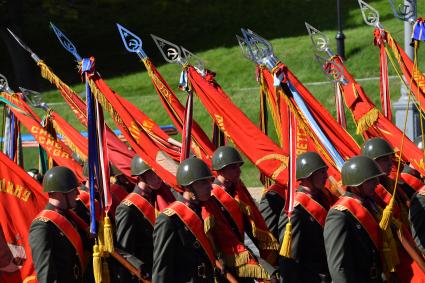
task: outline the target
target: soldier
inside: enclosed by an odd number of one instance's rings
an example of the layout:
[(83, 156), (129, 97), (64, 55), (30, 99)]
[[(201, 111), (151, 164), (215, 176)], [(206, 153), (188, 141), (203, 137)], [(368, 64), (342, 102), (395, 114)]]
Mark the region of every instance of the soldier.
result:
[(282, 282), (331, 282), (326, 260), (326, 254), (323, 236), (323, 229), (327, 213), (334, 201), (329, 191), (324, 187), (328, 176), (327, 172), (328, 167), (318, 153), (314, 152), (307, 152), (298, 156), (296, 162), (296, 177), (300, 184), (296, 192), (294, 209), (290, 217), (283, 211), (279, 221), (280, 241), (282, 243), (285, 228), (289, 220), (292, 226), (291, 245), (291, 254), (290, 258), (284, 257), (280, 257), (280, 267)]
[[(392, 193), (394, 189), (394, 185), (397, 173), (395, 169), (396, 169), (393, 163), (393, 159), (395, 154), (394, 150), (390, 144), (385, 140), (379, 137), (375, 138), (372, 138), (366, 141), (363, 145), (361, 150), (361, 154), (370, 158), (374, 160), (385, 174), (380, 179), (380, 183), (388, 192)], [(401, 188), (397, 190), (397, 195), (399, 200), (407, 206), (408, 206), (409, 200), (415, 191), (414, 189), (407, 185), (403, 186), (399, 182), (398, 186)]]
[(232, 147), (228, 146), (221, 146), (213, 153), (212, 164), (213, 170), (217, 171), (217, 176), (213, 183), (213, 188), (212, 193), (232, 229), (242, 243), (244, 242), (246, 233), (258, 249), (260, 253), (258, 260), (270, 276), (274, 277), (278, 270), (272, 266), (277, 265), (277, 252), (279, 245), (276, 239), (269, 230), (257, 206), (240, 178), (241, 171), (240, 167), (244, 163), (238, 151)]
[(340, 283), (351, 282), (374, 283), (383, 281), (381, 277), (381, 266), (379, 250), (380, 234), (380, 230), (377, 218), (378, 211), (373, 201), (373, 196), (375, 188), (378, 184), (378, 178), (384, 175), (375, 161), (365, 156), (355, 156), (344, 163), (342, 170), (342, 183), (346, 188), (346, 192), (335, 204), (330, 210), (326, 218), (324, 230), (324, 238), (328, 265), (332, 281)]
[(83, 282), (83, 273), (86, 267), (87, 260), (84, 254), (84, 250), (91, 250), (89, 242), (85, 241), (85, 236), (84, 232), (77, 228), (76, 224), (80, 225), (82, 221), (71, 211), (76, 205), (76, 198), (78, 194), (78, 189), (79, 183), (74, 173), (67, 167), (58, 166), (51, 169), (46, 173), (43, 182), (43, 191), (48, 193), (49, 201), (46, 207), (33, 221), (30, 228), (29, 239), (33, 260), (38, 282)]
[[(168, 186), (164, 184), (162, 180), (137, 154), (132, 160), (131, 167), (131, 174), (137, 177), (137, 183), (133, 191), (117, 206), (115, 220), (116, 220), (117, 242), (119, 248), (141, 260), (143, 264), (140, 267), (142, 274), (146, 278), (150, 278), (152, 274), (153, 248), (153, 242), (152, 235), (157, 211), (161, 211), (167, 206), (175, 200), (173, 195)], [(131, 280), (137, 282), (136, 278), (132, 278), (131, 274), (126, 270), (122, 268), (120, 274), (120, 280), (123, 282), (131, 282)]]
[(190, 158), (183, 161), (179, 166), (177, 172), (177, 182), (184, 189), (182, 202), (176, 201), (161, 213), (156, 220), (154, 231), (154, 245), (153, 282), (161, 283), (164, 282), (214, 282), (214, 264), (215, 258), (214, 251), (204, 231), (204, 225), (202, 221), (202, 207), (203, 203), (208, 201), (211, 195), (211, 182), (213, 177), (208, 167), (202, 160), (195, 158)]

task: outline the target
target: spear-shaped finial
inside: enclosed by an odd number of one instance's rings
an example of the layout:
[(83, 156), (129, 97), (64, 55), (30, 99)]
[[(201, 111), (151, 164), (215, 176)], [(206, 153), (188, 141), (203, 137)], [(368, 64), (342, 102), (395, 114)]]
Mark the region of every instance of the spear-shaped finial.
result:
[(23, 42), (25, 41), (22, 40), (8, 28), (7, 29), (8, 31), (12, 36), (18, 43), (23, 49), (30, 53), (31, 56), (33, 60), (37, 63), (42, 60)]
[(7, 78), (4, 75), (0, 74), (0, 92), (4, 92), (11, 93), (13, 92), (11, 88), (9, 87)]
[(359, 5), (362, 13), (363, 18), (366, 24), (372, 26), (376, 27), (381, 28), (379, 12), (374, 8), (370, 5), (366, 3), (366, 2), (362, 0), (358, 0)]
[(142, 45), (143, 43), (140, 37), (130, 31), (121, 25), (117, 23), (117, 27), (124, 45), (126, 49), (130, 52), (135, 53), (142, 59), (146, 58), (147, 56), (143, 49), (142, 50)]
[(51, 22), (50, 23), (50, 24), (59, 41), (64, 48), (73, 55), (78, 62), (82, 61), (82, 57), (78, 54), (77, 49), (75, 46), (63, 32), (56, 26)]
[(329, 47), (329, 39), (326, 35), (315, 28), (311, 25), (305, 21), (305, 25), (310, 37), (312, 43), (316, 51), (320, 52), (324, 52), (328, 54), (331, 57), (335, 55)]
[(49, 109), (47, 103), (43, 102), (41, 98), (41, 94), (39, 92), (21, 87), (19, 87), (19, 88), (25, 99), (31, 106), (42, 109), (46, 111)]
[(204, 72), (204, 65), (202, 60), (197, 56), (192, 53), (182, 46), (179, 46), (169, 41), (155, 35), (151, 34), (151, 36), (160, 51), (160, 52), (165, 60), (170, 63), (176, 63), (182, 65), (189, 63), (193, 66), (199, 70), (197, 71)]
[(402, 20), (411, 23), (409, 24), (414, 24), (416, 20), (416, 0), (402, 0), (403, 3), (398, 3), (398, 5), (396, 5), (395, 0), (389, 0), (394, 16)]
[(244, 48), (247, 48), (244, 50), (251, 60), (255, 59), (255, 62), (259, 64), (264, 64), (270, 69), (277, 65), (279, 61), (277, 57), (274, 55), (273, 50), (271, 43), (251, 30), (247, 29), (241, 29), (244, 40)]

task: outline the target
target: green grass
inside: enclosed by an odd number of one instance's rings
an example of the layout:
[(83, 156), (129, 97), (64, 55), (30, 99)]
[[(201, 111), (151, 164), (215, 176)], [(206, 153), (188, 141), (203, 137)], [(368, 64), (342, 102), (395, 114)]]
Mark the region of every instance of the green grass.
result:
[[(258, 124), (259, 99), (258, 94), (258, 85), (255, 79), (255, 65), (242, 57), (236, 42), (234, 46), (217, 48), (196, 54), (203, 59), (206, 67), (217, 72), (216, 80), (230, 96), (232, 100), (254, 123)], [(351, 10), (345, 23), (346, 47), (347, 60), (346, 65), (351, 73), (358, 78), (379, 76), (379, 52), (377, 47), (373, 46), (373, 28), (362, 24), (362, 19), (358, 10)], [(134, 56), (134, 64), (139, 64), (140, 72), (106, 79), (110, 87), (128, 99), (159, 124), (172, 124), (166, 113), (162, 108), (160, 101), (142, 64)], [(314, 59), (310, 40), (308, 36), (296, 36), (275, 39), (271, 40), (275, 53), (295, 74), (304, 83), (320, 81), (327, 81)], [(389, 30), (397, 41), (402, 42), (403, 34), (403, 23), (393, 18), (387, 6), (388, 2), (383, 0), (373, 2), (374, 7), (381, 11), (382, 25)], [(55, 104), (64, 102), (56, 90), (45, 92), (43, 97), (53, 108), (79, 130), (83, 129), (71, 112), (66, 104)], [(335, 115), (333, 84), (327, 84), (307, 86), (311, 93), (322, 102), (331, 113)], [(174, 89), (180, 99), (184, 102), (185, 94), (177, 89), (180, 67), (168, 64), (159, 67), (159, 71)], [(207, 133), (211, 135), (212, 121), (208, 114), (197, 100), (195, 104), (194, 117)], [(250, 162), (246, 162), (243, 171), (243, 178), (249, 186), (259, 186), (258, 171)], [(379, 81), (366, 81), (361, 83), (367, 93), (378, 106), (379, 104)], [(27, 168), (37, 166), (35, 152), (25, 152), (25, 164)], [(398, 79), (391, 79), (391, 86), (393, 102), (399, 98), (400, 83)], [(330, 38), (332, 48), (334, 49), (334, 30), (322, 30)], [(354, 125), (351, 119), (351, 115), (346, 113), (349, 120), (349, 132), (354, 133)], [(423, 67), (423, 47), (418, 55), (419, 65)], [(84, 91), (84, 85), (71, 86), (78, 92)], [(418, 4), (419, 14), (425, 11), (425, 5)], [(108, 116), (107, 121), (112, 128), (116, 128)], [(390, 76), (395, 74), (390, 65)], [(315, 19), (311, 19), (310, 24), (315, 25)], [(271, 132), (271, 137), (275, 140), (275, 134)], [(360, 137), (356, 136), (356, 140), (361, 142)], [(274, 127), (270, 120), (270, 128)], [(315, 27), (321, 29), (320, 24)], [(286, 31), (282, 29), (282, 36)], [(163, 62), (153, 62), (158, 64)]]

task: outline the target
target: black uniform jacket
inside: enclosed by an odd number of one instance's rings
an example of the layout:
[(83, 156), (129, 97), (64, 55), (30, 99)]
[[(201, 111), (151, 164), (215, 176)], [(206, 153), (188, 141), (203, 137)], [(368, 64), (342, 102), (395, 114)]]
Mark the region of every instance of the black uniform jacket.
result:
[(265, 221), (268, 228), (273, 234), (276, 239), (280, 238), (279, 237), (278, 226), (280, 216), (285, 204), (285, 200), (282, 195), (284, 193), (283, 188), (275, 184), (273, 185), (278, 189), (282, 190), (282, 194), (270, 189), (265, 192), (262, 197), (259, 204), (259, 209)]
[[(301, 282), (330, 282), (330, 277), (327, 265), (323, 234), (323, 228), (302, 205), (296, 205), (291, 216), (292, 232), (291, 238), (292, 242), (291, 249), (291, 258), (280, 257), (279, 262), (282, 282)], [(286, 225), (288, 222), (288, 216), (283, 210), (279, 222), (279, 232), (280, 230), (279, 242), (282, 243)], [(322, 205), (325, 209), (329, 210), (329, 205), (318, 195), (312, 198)], [(297, 191), (309, 194), (306, 190), (301, 187)]]
[(166, 210), (160, 214), (156, 220), (153, 236), (154, 242), (154, 253), (153, 274), (152, 281), (156, 283), (167, 283), (171, 282), (175, 283), (194, 282), (214, 282), (213, 272), (213, 268), (209, 259), (203, 248), (192, 233), (176, 214), (169, 213), (169, 210)]
[(425, 191), (423, 189), (419, 191), (412, 197), (411, 204), (409, 211), (409, 219), (411, 227), (412, 235), (414, 239), (417, 246), (422, 253), (425, 254)]
[[(143, 263), (140, 267), (144, 275), (148, 277), (152, 274), (153, 250), (153, 240), (152, 235), (153, 231), (153, 227), (149, 221), (145, 217), (134, 205), (128, 205), (124, 202), (121, 202), (121, 204), (117, 206), (115, 218), (116, 224), (117, 246), (121, 249), (136, 257)], [(128, 282), (131, 278), (131, 274), (123, 268), (121, 268), (122, 272), (120, 272), (120, 280), (123, 282)], [(135, 193), (142, 194), (142, 191), (137, 187), (132, 191)]]
[[(381, 276), (380, 257), (379, 253), (377, 249), (364, 228), (358, 221), (349, 211), (332, 208), (329, 212), (325, 222), (324, 235), (325, 245), (329, 270), (333, 281), (339, 283), (356, 283), (361, 282), (363, 283), (382, 282)], [(346, 192), (344, 196), (355, 197), (351, 192)], [(365, 206), (365, 202), (361, 203)]]
[[(45, 222), (40, 220), (34, 220), (30, 227), (29, 238), (33, 260), (38, 282), (56, 282), (60, 283), (75, 282), (83, 282), (83, 273), (81, 269), (80, 262), (75, 249), (66, 236), (54, 224), (49, 221)], [(85, 250), (91, 249), (90, 244), (85, 240), (86, 238), (83, 231), (79, 231), (82, 237)], [(45, 209), (50, 210), (54, 210), (53, 206), (48, 204)], [(58, 212), (63, 215), (72, 222), (64, 213)]]

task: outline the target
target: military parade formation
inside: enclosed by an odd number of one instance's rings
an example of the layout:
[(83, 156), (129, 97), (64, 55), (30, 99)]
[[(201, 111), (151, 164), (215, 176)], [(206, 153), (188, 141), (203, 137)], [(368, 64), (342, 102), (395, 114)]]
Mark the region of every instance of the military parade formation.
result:
[[(204, 67), (202, 60), (183, 47), (151, 35), (165, 61), (181, 65), (179, 89), (186, 93), (186, 104), (182, 103), (143, 50), (141, 38), (118, 23), (117, 28), (126, 49), (140, 58), (165, 109), (174, 125), (170, 130), (160, 126), (141, 110), (109, 87), (96, 69), (94, 57), (82, 58), (74, 44), (53, 22), (52, 28), (62, 46), (77, 59), (79, 74), (85, 84), (85, 100), (66, 84), (12, 30), (8, 30), (19, 46), (27, 51), (40, 69), (42, 77), (55, 86), (87, 133), (83, 135), (34, 93), (25, 89), (15, 93), (8, 85), (6, 78), (0, 77), (0, 102), (4, 105), (2, 151), (0, 155), (0, 282), (92, 283), (127, 282), (181, 283), (192, 282), (351, 283), (425, 283), (425, 138), (421, 134), (412, 141), (406, 134), (406, 127), (400, 130), (392, 121), (391, 102), (385, 61), (396, 57), (400, 77), (421, 116), (425, 113), (425, 75), (419, 70), (416, 59), (409, 58), (379, 21), (379, 13), (364, 1), (358, 0), (365, 22), (374, 27), (374, 44), (380, 49), (381, 71), (380, 81), (381, 111), (372, 101), (347, 69), (342, 58), (331, 51), (326, 36), (306, 22), (307, 29), (325, 74), (335, 85), (336, 119), (275, 54), (269, 42), (251, 30), (243, 29), (237, 39), (245, 57), (255, 63), (260, 92), (260, 125), (255, 124), (234, 104), (215, 78), (216, 74)], [(37, 144), (39, 168), (24, 171), (21, 126), (31, 134)], [(259, 170), (262, 187), (261, 198), (255, 199), (241, 178), (245, 162), (250, 162)], [(193, 117), (193, 101), (196, 96), (214, 122), (211, 139)], [(420, 42), (425, 40), (425, 19), (408, 18), (413, 27), (411, 42), (416, 52)], [(363, 140), (359, 144), (347, 130), (346, 110), (352, 113), (356, 132)], [(278, 141), (268, 137), (269, 112)], [(105, 121), (104, 114), (109, 114), (119, 132), (113, 131)], [(171, 131), (181, 134), (181, 142), (171, 137)], [(46, 111), (42, 119), (32, 107)]]

